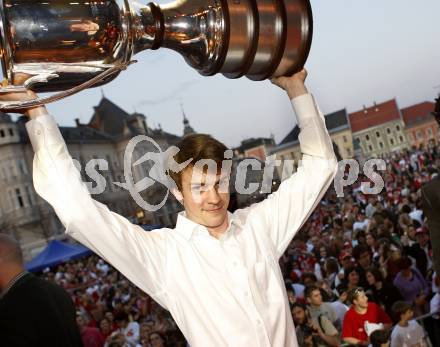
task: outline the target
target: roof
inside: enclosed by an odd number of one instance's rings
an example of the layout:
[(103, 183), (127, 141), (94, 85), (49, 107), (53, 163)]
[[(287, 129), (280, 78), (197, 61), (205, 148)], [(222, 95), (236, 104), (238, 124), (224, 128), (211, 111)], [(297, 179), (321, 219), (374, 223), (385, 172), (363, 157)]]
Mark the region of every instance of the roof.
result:
[(95, 111), (88, 125), (105, 133), (115, 136), (121, 135), (126, 125), (126, 119), (130, 117), (128, 113), (118, 106), (106, 98), (104, 96), (100, 101), (99, 105), (94, 107)]
[(298, 138), (300, 131), (299, 127), (296, 125), (285, 137), (279, 144), (279, 145), (283, 145), (289, 143), (295, 142), (298, 141)]
[(5, 113), (1, 111), (0, 112), (0, 123), (13, 123), (10, 115)]
[[(137, 127), (135, 119), (138, 117), (145, 117), (144, 115), (136, 112), (132, 114), (128, 113), (108, 99), (103, 97), (98, 106), (94, 107), (95, 111), (89, 123), (79, 128), (92, 128), (97, 131), (94, 135), (96, 140), (100, 136), (106, 136), (115, 138), (119, 138), (121, 136), (132, 136), (141, 133)], [(173, 144), (177, 143), (180, 139), (180, 137), (164, 131), (161, 129), (154, 129), (148, 128), (149, 134), (151, 134), (157, 138), (164, 138), (168, 143)], [(130, 135), (124, 134), (124, 128), (128, 128)]]
[(418, 104), (410, 106), (411, 107), (403, 108), (401, 111), (403, 119), (404, 119), (405, 125), (410, 126), (422, 123), (429, 121), (434, 121), (435, 119), (432, 113), (435, 108), (435, 104), (432, 102), (423, 102)]
[(234, 149), (242, 153), (247, 150), (255, 148), (259, 146), (274, 146), (275, 144), (273, 139), (271, 138), (265, 138), (259, 137), (261, 138), (251, 138), (243, 140), (240, 144), (241, 145)]
[(349, 114), (349, 119), (351, 127), (353, 133), (357, 132), (373, 127), (381, 125), (388, 122), (397, 120), (401, 119), (400, 112), (395, 99), (390, 100), (380, 104), (376, 104), (371, 107), (358, 111)]
[(325, 121), (326, 127), (330, 133), (331, 132), (337, 130), (341, 128), (349, 128), (348, 115), (346, 109), (344, 109), (328, 114), (325, 115)]
[(72, 142), (107, 142), (112, 141), (111, 137), (93, 128), (85, 126), (78, 127), (59, 127), (63, 137), (67, 143)]

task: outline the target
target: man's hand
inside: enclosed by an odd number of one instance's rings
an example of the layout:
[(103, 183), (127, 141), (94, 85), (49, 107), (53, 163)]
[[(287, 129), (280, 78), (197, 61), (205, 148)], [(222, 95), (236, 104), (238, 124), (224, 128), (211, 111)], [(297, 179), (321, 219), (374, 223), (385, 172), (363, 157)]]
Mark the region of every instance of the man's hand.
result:
[(307, 72), (304, 68), (301, 71), (289, 77), (284, 77), (284, 76), (270, 79), (272, 83), (278, 86), (286, 91), (290, 99), (292, 99), (301, 95), (308, 93), (307, 89), (304, 84), (307, 77)]
[[(23, 101), (35, 99), (37, 98), (36, 94), (30, 90), (20, 92), (0, 93), (0, 101)], [(27, 109), (23, 109), (18, 111), (14, 111), (14, 112), (26, 114), (30, 118), (32, 119), (44, 114), (47, 114), (47, 109), (43, 106), (39, 106), (33, 108)], [(23, 75), (17, 75), (15, 80), (20, 85), (23, 79), (23, 81), (29, 76)]]

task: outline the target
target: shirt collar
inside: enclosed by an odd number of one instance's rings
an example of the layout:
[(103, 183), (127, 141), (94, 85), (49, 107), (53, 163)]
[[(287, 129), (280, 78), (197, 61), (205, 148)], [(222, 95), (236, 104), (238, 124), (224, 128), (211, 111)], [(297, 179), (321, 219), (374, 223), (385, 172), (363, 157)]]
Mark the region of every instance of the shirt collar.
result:
[[(183, 211), (178, 213), (175, 231), (182, 235), (186, 240), (190, 240), (194, 233), (199, 230), (207, 231), (206, 227), (195, 222), (191, 220), (186, 216), (186, 212)], [(232, 224), (239, 226), (241, 224), (239, 220), (235, 215), (228, 211), (227, 210), (228, 218), (228, 227), (225, 233), (229, 232)]]
[(28, 271), (24, 270), (13, 278), (8, 284), (4, 290), (0, 293), (0, 299), (2, 299), (15, 284), (23, 277), (27, 274), (28, 274)]

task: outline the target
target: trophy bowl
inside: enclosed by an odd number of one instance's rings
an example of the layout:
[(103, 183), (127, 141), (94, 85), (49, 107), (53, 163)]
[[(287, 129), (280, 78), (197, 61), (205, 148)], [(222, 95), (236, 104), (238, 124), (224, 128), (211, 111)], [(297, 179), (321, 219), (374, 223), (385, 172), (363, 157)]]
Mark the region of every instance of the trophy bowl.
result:
[(29, 88), (36, 92), (68, 91), (62, 97), (88, 87), (105, 84), (116, 77), (120, 70), (125, 68), (136, 53), (149, 49), (169, 48), (181, 54), (187, 63), (202, 75), (209, 76), (220, 73), (229, 78), (238, 78), (243, 76), (256, 81), (295, 73), (303, 68), (310, 50), (313, 28), (312, 12), (309, 0), (179, 0), (160, 6), (154, 3), (143, 4), (130, 0), (101, 0), (97, 1), (83, 0), (0, 0), (0, 41), (1, 61), (4, 79), (0, 92)]

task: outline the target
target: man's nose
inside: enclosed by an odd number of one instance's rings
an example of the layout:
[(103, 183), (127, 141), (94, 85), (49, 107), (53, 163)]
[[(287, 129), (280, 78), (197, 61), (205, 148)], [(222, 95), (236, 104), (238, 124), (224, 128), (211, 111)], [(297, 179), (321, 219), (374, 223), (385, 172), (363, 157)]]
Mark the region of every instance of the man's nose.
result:
[(219, 203), (221, 199), (217, 189), (217, 187), (210, 187), (212, 188), (207, 191), (208, 199), (208, 203), (214, 204), (218, 204)]

